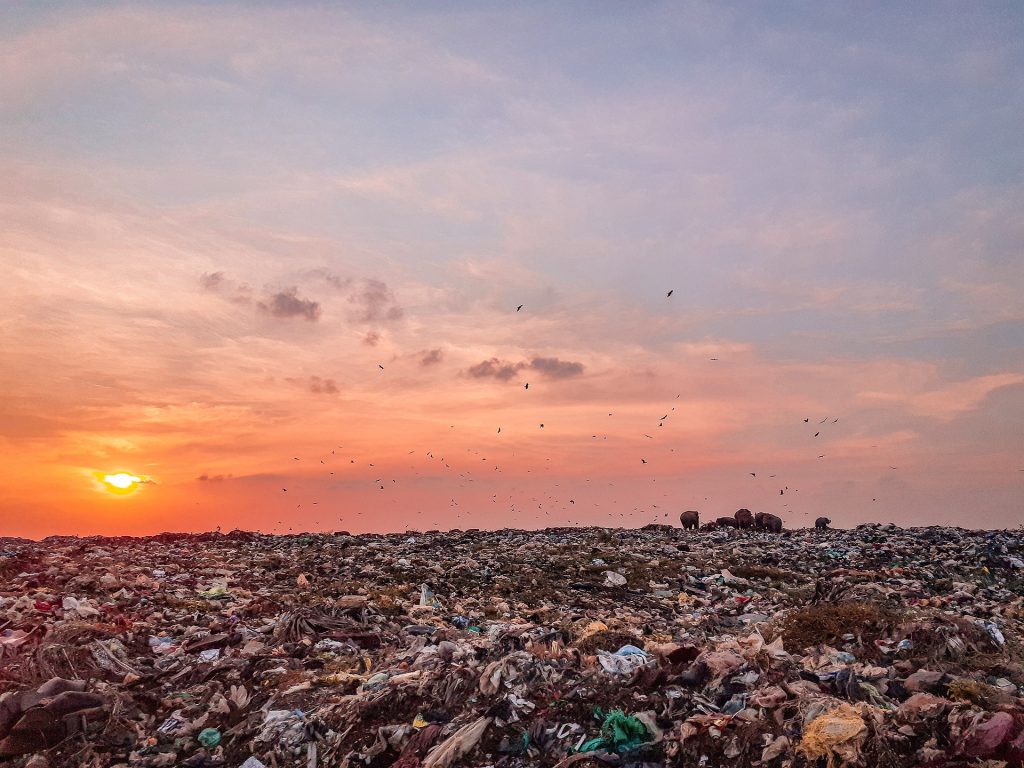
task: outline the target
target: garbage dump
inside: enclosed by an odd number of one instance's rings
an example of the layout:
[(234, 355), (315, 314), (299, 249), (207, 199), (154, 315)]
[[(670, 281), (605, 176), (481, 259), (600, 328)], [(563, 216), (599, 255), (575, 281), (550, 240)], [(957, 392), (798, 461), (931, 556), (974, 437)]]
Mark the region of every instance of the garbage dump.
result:
[(52, 537), (40, 542), (0, 539), (0, 764), (15, 766), (308, 768), (316, 766), (426, 768), (457, 766), (767, 766), (1018, 766), (1024, 764), (1024, 670), (1021, 639), (1024, 556), (1021, 532), (868, 525), (851, 530), (809, 529), (782, 532), (727, 528), (699, 531), (653, 525), (637, 530), (571, 528), (360, 535), (167, 534), (148, 538)]

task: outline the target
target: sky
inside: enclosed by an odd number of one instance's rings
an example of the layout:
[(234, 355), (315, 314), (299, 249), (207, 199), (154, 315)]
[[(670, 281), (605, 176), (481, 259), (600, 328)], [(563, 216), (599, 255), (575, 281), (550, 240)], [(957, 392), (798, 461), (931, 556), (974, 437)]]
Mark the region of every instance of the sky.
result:
[[(143, 534), (169, 530), (368, 531), (673, 523), (688, 508), (708, 519), (743, 507), (780, 514), (792, 528), (825, 514), (842, 527), (872, 521), (1002, 528), (1024, 523), (1024, 10), (1020, 3), (175, 3), (4, 3), (0, 12), (0, 535)], [(120, 472), (140, 479), (123, 494), (103, 478)]]

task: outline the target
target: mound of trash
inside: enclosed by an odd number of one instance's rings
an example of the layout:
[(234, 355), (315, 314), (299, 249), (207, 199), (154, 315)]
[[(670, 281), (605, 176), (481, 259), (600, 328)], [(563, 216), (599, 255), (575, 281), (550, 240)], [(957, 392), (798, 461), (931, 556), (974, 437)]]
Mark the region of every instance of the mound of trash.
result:
[(148, 538), (54, 537), (39, 542), (0, 538), (0, 766), (169, 766), (250, 768), (516, 766), (731, 766), (929, 766), (1024, 766), (1024, 645), (1024, 532), (870, 526), (847, 530), (684, 530), (658, 525), (636, 530), (588, 528), (355, 535), (167, 534)]

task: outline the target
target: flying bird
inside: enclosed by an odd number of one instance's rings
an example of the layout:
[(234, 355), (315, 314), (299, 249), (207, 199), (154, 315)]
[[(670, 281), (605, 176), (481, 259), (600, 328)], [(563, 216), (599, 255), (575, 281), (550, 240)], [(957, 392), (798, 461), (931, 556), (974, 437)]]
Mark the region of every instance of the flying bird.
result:
[(815, 437), (819, 436), (820, 432), (817, 432), (814, 434), (814, 438)]
[(807, 423), (809, 422), (809, 418), (805, 418), (803, 421), (805, 422), (803, 423)]
[(667, 297), (671, 297), (674, 291), (674, 289), (670, 290), (669, 290), (667, 294)]
[(647, 460), (642, 458), (641, 460), (643, 464), (647, 464), (648, 463)]
[(524, 389), (528, 390), (529, 386), (529, 384), (528, 382), (524, 384)]
[(524, 305), (522, 304), (518, 305), (518, 306), (516, 311), (518, 312), (522, 309)]
[(752, 477), (756, 477), (756, 473), (755, 472), (751, 472), (749, 473)]
[(378, 363), (378, 368), (379, 366), (380, 370), (384, 370), (384, 369), (383, 365), (379, 364)]

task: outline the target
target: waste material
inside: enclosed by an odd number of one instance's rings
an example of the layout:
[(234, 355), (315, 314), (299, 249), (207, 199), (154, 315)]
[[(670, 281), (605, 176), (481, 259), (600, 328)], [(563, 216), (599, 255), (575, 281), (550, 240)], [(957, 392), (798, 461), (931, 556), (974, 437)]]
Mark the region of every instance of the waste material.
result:
[(640, 529), (556, 528), (540, 531), (461, 531), (352, 536), (346, 533), (273, 536), (242, 532), (109, 538), (0, 539), (0, 768), (103, 766), (122, 768), (324, 768), (464, 768), (718, 766), (819, 767), (1024, 765), (1024, 532), (864, 525), (854, 529), (757, 530), (721, 526), (704, 532), (656, 525)]

